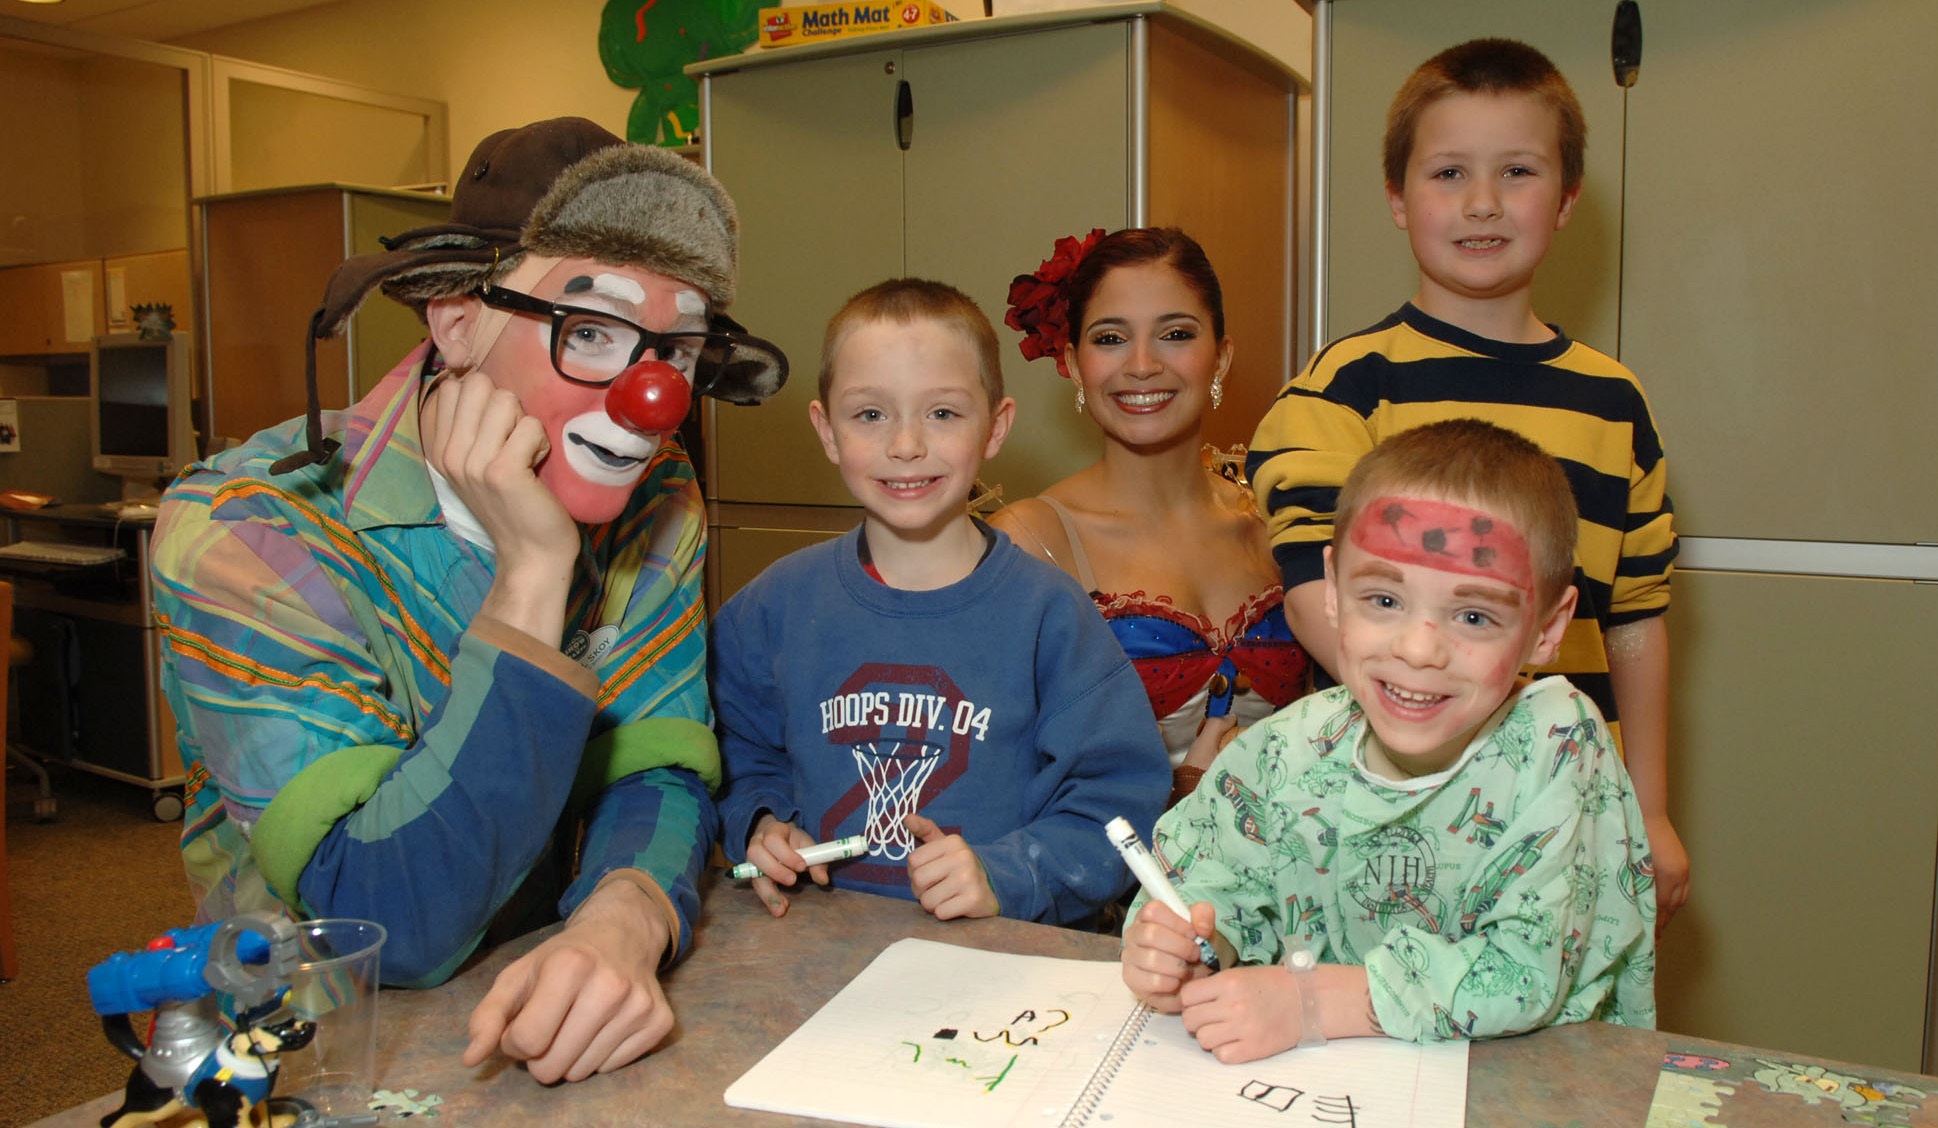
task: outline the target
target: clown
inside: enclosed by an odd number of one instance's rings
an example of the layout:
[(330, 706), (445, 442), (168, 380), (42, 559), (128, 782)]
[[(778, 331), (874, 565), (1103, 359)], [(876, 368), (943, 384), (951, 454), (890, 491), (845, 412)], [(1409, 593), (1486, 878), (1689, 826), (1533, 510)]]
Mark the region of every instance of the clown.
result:
[[(506, 969), (471, 1017), (468, 1065), (501, 1051), (547, 1083), (620, 1067), (653, 1047), (674, 1025), (657, 976), (686, 949), (697, 913), (696, 878), (711, 846), (719, 765), (704, 677), (703, 506), (677, 430), (696, 394), (757, 403), (785, 380), (785, 358), (723, 315), (734, 291), (737, 226), (732, 203), (711, 176), (678, 156), (622, 141), (584, 119), (557, 119), (489, 136), (469, 158), (454, 195), (450, 223), (408, 232), (339, 267), (311, 324), (311, 412), (191, 468), (165, 496), (154, 542), (154, 608), (164, 641), (163, 687), (175, 712), (190, 780), (182, 849), (204, 920), (253, 909), (376, 920), (388, 928), (384, 981), (415, 986), (443, 981), (480, 948), (565, 916), (567, 926)], [(430, 337), (349, 410), (317, 411), (312, 350), (377, 286), (424, 317)]]

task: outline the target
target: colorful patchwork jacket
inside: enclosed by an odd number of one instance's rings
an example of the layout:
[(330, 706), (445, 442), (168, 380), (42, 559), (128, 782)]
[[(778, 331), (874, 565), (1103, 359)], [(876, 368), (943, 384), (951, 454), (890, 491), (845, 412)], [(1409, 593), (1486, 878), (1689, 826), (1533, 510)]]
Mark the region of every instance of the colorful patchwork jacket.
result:
[(583, 530), (581, 567), (571, 592), (564, 653), (479, 612), (493, 579), (495, 557), (446, 529), (419, 449), (417, 413), (424, 345), (350, 410), (325, 414), (325, 431), (343, 444), (331, 463), (273, 475), (270, 464), (303, 444), (300, 417), (189, 469), (166, 493), (153, 543), (154, 612), (162, 634), (164, 692), (176, 715), (189, 788), (182, 847), (203, 920), (257, 908), (377, 920), (388, 928), (383, 979), (412, 986), (442, 981), (485, 939), (568, 914), (608, 872), (639, 869), (669, 896), (683, 925), (670, 959), (685, 949), (697, 911), (696, 880), (715, 836), (719, 763), (705, 682), (704, 511), (690, 462), (676, 444), (661, 451), (617, 520)]

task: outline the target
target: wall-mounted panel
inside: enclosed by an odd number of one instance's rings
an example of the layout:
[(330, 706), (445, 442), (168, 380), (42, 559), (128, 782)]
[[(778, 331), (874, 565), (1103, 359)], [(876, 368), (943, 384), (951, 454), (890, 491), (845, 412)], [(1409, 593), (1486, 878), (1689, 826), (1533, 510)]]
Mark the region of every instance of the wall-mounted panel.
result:
[(433, 170), (424, 113), (330, 97), (303, 90), (235, 79), (229, 83), (231, 190), (242, 191), (332, 180), (388, 186), (419, 185), (444, 177)]
[(1928, 56), (1938, 37), (1938, 6), (1923, 0), (1707, 0), (1699, 4), (1646, 4), (1644, 64), (1631, 98), (1622, 355), (1648, 387), (1670, 457), (1680, 527), (1707, 536), (1907, 544), (1938, 541), (1938, 328), (1938, 214), (1928, 202), (1938, 170), (1938, 140), (1926, 108), (1938, 100), (1938, 75)]
[(720, 500), (842, 506), (853, 502), (808, 424), (825, 324), (849, 295), (902, 272), (902, 157), (892, 138), (899, 52), (885, 51), (755, 69), (717, 77), (710, 84), (710, 167), (736, 200), (740, 216), (740, 295), (730, 312), (754, 334), (773, 341), (787, 354), (792, 368), (788, 386), (757, 408), (713, 404), (708, 494)]
[(1663, 937), (1658, 955), (1658, 1025), (1665, 1030), (1916, 1072), (1920, 1069), (1933, 935), (1934, 852), (1938, 847), (1938, 733), (1912, 719), (1938, 682), (1938, 585), (1899, 581), (1684, 571), (1676, 575), (1676, 602), (1670, 613), (1672, 653), (1672, 814), (1692, 861), (1692, 901)]
[[(328, 184), (209, 197), (199, 201), (205, 238), (207, 321), (209, 355), (208, 434), (217, 439), (239, 439), (304, 413), (307, 403), (304, 348), (310, 319), (335, 268), (351, 254), (378, 249), (377, 237), (445, 221), (450, 210), (447, 197)], [(348, 336), (318, 341), (316, 355), (319, 400), (325, 409), (343, 407), (367, 390), (426, 335), (421, 322), (408, 309), (375, 294), (351, 320)]]
[[(1126, 23), (1108, 23), (1033, 34), (944, 44), (906, 51), (906, 71), (915, 92), (915, 135), (905, 160), (905, 273), (947, 282), (968, 293), (997, 326), (1007, 394), (1017, 401), (1016, 421), (1002, 451), (981, 470), (984, 481), (1001, 484), (1009, 498), (1029, 497), (1096, 459), (1101, 448), (1095, 426), (1072, 409), (1074, 390), (1048, 360), (1025, 361), (1014, 343), (1018, 334), (1002, 327), (1010, 281), (1048, 257), (1057, 238), (1101, 226), (1111, 230), (1129, 222), (1131, 162), (1127, 93), (1131, 44)], [(1028, 141), (1045, 107), (1054, 107), (1054, 152)]]
[(1257, 423), (1293, 372), (1290, 354), (1297, 302), (1289, 266), (1294, 254), (1289, 203), (1294, 173), (1292, 117), (1294, 98), (1282, 74), (1224, 64), (1219, 44), (1189, 30), (1155, 22), (1150, 28), (1149, 193), (1151, 215), (1184, 228), (1201, 244), (1219, 276), (1234, 355), (1222, 405), (1205, 419), (1205, 440), (1221, 448), (1250, 441)]
[(187, 244), (189, 73), (179, 66), (0, 36), (0, 104), (14, 109), (6, 124), (4, 148), (14, 175), (0, 176), (0, 266), (154, 251)]

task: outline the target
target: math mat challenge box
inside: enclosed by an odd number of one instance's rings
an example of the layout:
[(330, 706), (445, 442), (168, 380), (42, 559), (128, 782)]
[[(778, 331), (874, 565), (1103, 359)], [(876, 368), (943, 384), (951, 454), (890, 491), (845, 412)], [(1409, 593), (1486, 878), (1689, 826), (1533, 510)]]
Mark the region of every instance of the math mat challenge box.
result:
[(760, 47), (778, 47), (819, 42), (905, 28), (953, 22), (957, 19), (939, 4), (922, 0), (895, 3), (837, 3), (795, 7), (762, 8), (759, 13)]

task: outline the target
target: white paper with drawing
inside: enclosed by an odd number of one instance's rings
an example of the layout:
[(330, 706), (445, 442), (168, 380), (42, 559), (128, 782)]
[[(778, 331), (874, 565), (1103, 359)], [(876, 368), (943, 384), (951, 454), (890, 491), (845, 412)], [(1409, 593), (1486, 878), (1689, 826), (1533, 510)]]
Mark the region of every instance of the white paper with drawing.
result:
[(1464, 1124), (1468, 1043), (1418, 1045), (1385, 1039), (1342, 1040), (1242, 1065), (1225, 1066), (1199, 1048), (1176, 1016), (1157, 1015), (1139, 1007), (1121, 981), (1118, 964), (987, 952), (916, 939), (895, 942), (827, 1004), (726, 1091), (731, 1106), (900, 1128), (981, 1128), (987, 1126), (1134, 1128), (1215, 1123), (1224, 1128), (1460, 1128)]

